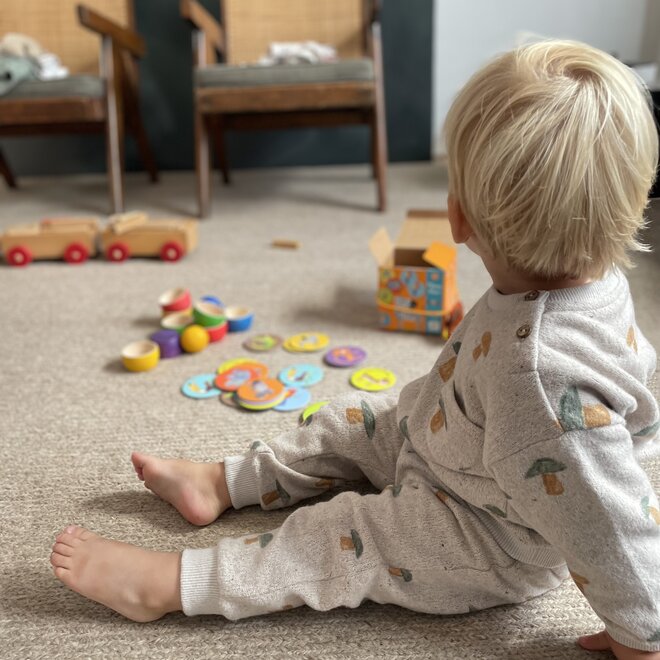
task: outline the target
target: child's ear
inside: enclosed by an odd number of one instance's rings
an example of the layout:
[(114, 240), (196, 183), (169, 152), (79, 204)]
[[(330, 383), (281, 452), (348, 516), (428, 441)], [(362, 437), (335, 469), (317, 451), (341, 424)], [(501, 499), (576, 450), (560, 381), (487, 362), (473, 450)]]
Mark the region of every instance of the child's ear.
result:
[(450, 224), (453, 238), (456, 244), (465, 243), (473, 233), (472, 229), (457, 199), (453, 194), (449, 194), (448, 199), (448, 217)]

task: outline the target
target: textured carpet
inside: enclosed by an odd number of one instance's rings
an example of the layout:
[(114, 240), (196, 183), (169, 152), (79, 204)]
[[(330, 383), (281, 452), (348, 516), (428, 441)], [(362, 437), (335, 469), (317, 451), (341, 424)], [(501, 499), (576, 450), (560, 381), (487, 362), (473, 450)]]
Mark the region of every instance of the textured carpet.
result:
[[(197, 355), (162, 362), (152, 373), (128, 374), (117, 360), (123, 344), (146, 336), (158, 325), (158, 294), (171, 287), (186, 286), (197, 296), (215, 292), (228, 304), (246, 304), (256, 309), (255, 330), (287, 335), (309, 329), (327, 332), (333, 343), (355, 342), (368, 350), (370, 363), (394, 369), (402, 384), (428, 370), (439, 350), (437, 339), (377, 331), (374, 302), (377, 271), (366, 247), (369, 236), (383, 223), (394, 236), (408, 207), (442, 207), (446, 185), (441, 170), (431, 165), (399, 165), (390, 168), (390, 210), (384, 217), (372, 211), (374, 187), (365, 167), (238, 172), (231, 188), (214, 181), (214, 215), (200, 226), (200, 250), (175, 265), (140, 259), (117, 265), (98, 260), (76, 267), (57, 262), (34, 264), (24, 270), (0, 266), (0, 655), (5, 659), (144, 658), (507, 658), (545, 659), (606, 658), (608, 654), (589, 654), (574, 646), (577, 635), (600, 630), (601, 624), (572, 582), (525, 604), (461, 616), (437, 617), (369, 603), (355, 610), (340, 609), (321, 614), (305, 608), (235, 623), (212, 617), (188, 618), (179, 613), (147, 625), (133, 623), (69, 591), (53, 577), (48, 560), (53, 537), (71, 521), (113, 538), (163, 550), (210, 546), (220, 536), (272, 529), (288, 512), (264, 513), (256, 507), (228, 514), (207, 528), (195, 528), (144, 488), (134, 475), (128, 456), (133, 449), (200, 460), (215, 460), (296, 424), (296, 413), (240, 413), (213, 400), (193, 401), (182, 397), (178, 388), (189, 376), (214, 370), (223, 360), (245, 355), (237, 334)], [(26, 179), (18, 192), (0, 191), (0, 229), (13, 223), (70, 211), (103, 215), (107, 207), (104, 178)], [(139, 174), (128, 178), (128, 205), (162, 215), (193, 212), (194, 178), (189, 174), (165, 174), (161, 185), (149, 186)], [(631, 278), (642, 329), (660, 349), (659, 257), (644, 254)], [(475, 256), (460, 248), (458, 282), (466, 307), (474, 303), (489, 282)], [(327, 378), (313, 389), (318, 399), (349, 389), (345, 371), (327, 371)], [(270, 248), (272, 238), (295, 238), (303, 244), (298, 252)], [(291, 363), (293, 357), (280, 350), (263, 357), (273, 370)], [(660, 466), (650, 466), (655, 489), (660, 488)]]

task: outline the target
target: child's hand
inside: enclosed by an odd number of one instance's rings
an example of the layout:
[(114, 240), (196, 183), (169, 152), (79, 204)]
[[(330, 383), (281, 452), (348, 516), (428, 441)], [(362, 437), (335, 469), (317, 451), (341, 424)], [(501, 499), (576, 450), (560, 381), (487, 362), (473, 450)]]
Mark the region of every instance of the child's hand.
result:
[(660, 652), (649, 652), (627, 647), (619, 643), (610, 637), (605, 629), (602, 632), (591, 635), (583, 636), (578, 639), (578, 644), (587, 650), (594, 651), (611, 650), (618, 660), (660, 660)]

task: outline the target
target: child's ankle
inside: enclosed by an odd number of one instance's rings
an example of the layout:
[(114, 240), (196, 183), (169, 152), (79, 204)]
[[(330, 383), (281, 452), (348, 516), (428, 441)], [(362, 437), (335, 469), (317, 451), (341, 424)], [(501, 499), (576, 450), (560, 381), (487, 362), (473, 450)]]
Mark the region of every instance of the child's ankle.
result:
[(219, 470), (217, 483), (218, 493), (222, 503), (226, 505), (227, 508), (233, 507), (226, 480), (225, 471), (225, 466), (223, 461), (217, 464), (219, 465)]
[(181, 593), (180, 583), (182, 552), (167, 553), (171, 555), (168, 559), (168, 565), (172, 567), (171, 569), (176, 575), (176, 580), (173, 584), (170, 579), (164, 588), (163, 594), (166, 599), (164, 605), (168, 613), (182, 611)]

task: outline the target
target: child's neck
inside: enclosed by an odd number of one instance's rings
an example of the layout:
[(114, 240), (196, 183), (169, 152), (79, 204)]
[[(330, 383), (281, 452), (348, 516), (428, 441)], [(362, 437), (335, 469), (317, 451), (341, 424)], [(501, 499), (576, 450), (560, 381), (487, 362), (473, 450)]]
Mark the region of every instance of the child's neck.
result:
[(550, 290), (567, 288), (580, 286), (588, 283), (593, 280), (589, 277), (585, 277), (574, 279), (569, 278), (559, 279), (552, 279), (538, 278), (531, 276), (527, 276), (495, 261), (488, 263), (484, 263), (491, 276), (495, 289), (502, 294), (507, 295), (526, 292), (532, 290)]

